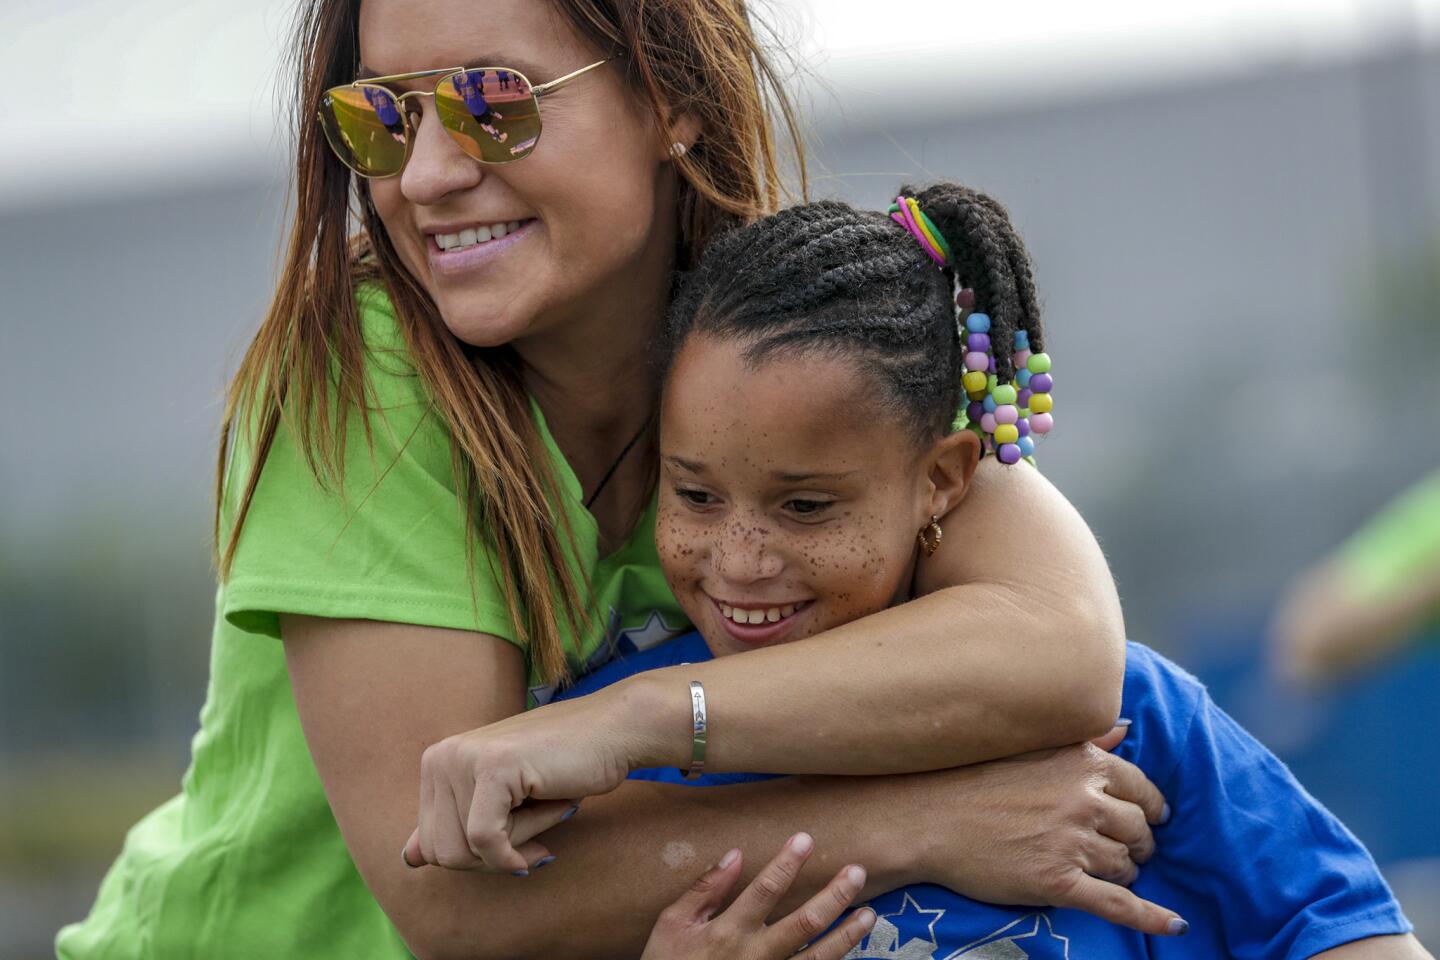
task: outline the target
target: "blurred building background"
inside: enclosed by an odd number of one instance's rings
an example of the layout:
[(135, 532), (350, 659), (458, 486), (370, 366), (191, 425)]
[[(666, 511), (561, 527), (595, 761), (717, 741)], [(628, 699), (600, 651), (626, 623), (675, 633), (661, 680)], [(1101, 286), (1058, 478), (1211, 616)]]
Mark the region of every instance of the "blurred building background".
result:
[[(1031, 0), (988, 12), (919, 0), (883, 4), (895, 27), (875, 23), (874, 4), (793, 0), (774, 11), (780, 32), (814, 71), (803, 83), (814, 142), (813, 192), (881, 207), (901, 183), (951, 177), (987, 190), (1008, 204), (1034, 253), (1057, 368), (1058, 432), (1041, 447), (1040, 464), (1098, 531), (1120, 583), (1131, 632), (1193, 669), (1376, 852), (1432, 951), (1440, 944), (1440, 644), (1328, 694), (1297, 694), (1270, 679), (1260, 641), (1280, 589), (1394, 495), (1440, 463), (1440, 64), (1438, 0), (1284, 0), (1072, 6)], [(283, 140), (273, 127), (270, 78), (287, 21), (285, 2), (216, 9), (152, 0), (119, 13), (93, 0), (53, 4), (21, 0), (0, 12), (6, 73), (53, 77), (55, 95), (11, 103), (11, 147), (0, 159), (0, 957), (44, 957), (56, 927), (83, 914), (128, 825), (176, 790), (205, 690), (213, 581), (208, 552), (212, 462), (224, 382), (267, 305), (286, 204)], [(109, 100), (86, 92), (111, 70)], [(111, 48), (123, 21), (126, 50)]]

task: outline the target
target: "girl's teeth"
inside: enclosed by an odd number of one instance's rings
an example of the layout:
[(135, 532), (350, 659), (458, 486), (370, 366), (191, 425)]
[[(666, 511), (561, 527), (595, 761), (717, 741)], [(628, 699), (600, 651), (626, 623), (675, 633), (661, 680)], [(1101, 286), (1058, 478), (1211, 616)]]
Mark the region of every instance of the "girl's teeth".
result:
[(507, 225), (503, 223), (492, 224), (489, 229), (491, 236), (496, 239), (501, 238), (507, 234)]
[(722, 616), (737, 623), (746, 625), (766, 623), (774, 623), (792, 615), (799, 605), (787, 605), (780, 607), (747, 610), (723, 604), (719, 604)]
[[(460, 242), (459, 245), (463, 247), (473, 245), (477, 242), (478, 236), (476, 229), (465, 229), (460, 232), (459, 237)], [(490, 239), (487, 235), (486, 240)]]

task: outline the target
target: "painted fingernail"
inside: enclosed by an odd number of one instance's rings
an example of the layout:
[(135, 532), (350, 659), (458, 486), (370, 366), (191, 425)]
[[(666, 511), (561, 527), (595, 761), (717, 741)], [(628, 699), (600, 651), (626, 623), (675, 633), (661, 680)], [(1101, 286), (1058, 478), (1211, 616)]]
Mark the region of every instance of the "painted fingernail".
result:
[(1128, 718), (1121, 717), (1116, 722), (1114, 726), (1117, 727), (1127, 727), (1131, 726), (1133, 721)]
[(1189, 925), (1187, 921), (1179, 917), (1175, 917), (1170, 921), (1168, 929), (1169, 934), (1173, 936), (1181, 936), (1186, 934), (1189, 929)]
[(580, 805), (576, 804), (570, 807), (560, 818), (560, 822), (566, 822), (578, 812), (579, 806)]
[(407, 848), (402, 847), (401, 857), (406, 867), (410, 869), (418, 869), (420, 865), (414, 864), (411, 863), (408, 858)]
[(790, 843), (792, 849), (798, 853), (807, 853), (813, 846), (813, 838), (807, 833), (801, 832), (792, 837)]
[(534, 864), (534, 869), (540, 869), (556, 861), (557, 857), (554, 855), (547, 855)]
[(1166, 802), (1163, 806), (1158, 824), (1161, 825), (1165, 825), (1170, 821), (1172, 813), (1170, 805)]
[(529, 877), (529, 869), (523, 869), (521, 870), (515, 871), (510, 874), (513, 877)]
[(732, 849), (722, 857), (718, 864), (719, 869), (725, 869), (732, 865), (740, 855), (740, 849)]

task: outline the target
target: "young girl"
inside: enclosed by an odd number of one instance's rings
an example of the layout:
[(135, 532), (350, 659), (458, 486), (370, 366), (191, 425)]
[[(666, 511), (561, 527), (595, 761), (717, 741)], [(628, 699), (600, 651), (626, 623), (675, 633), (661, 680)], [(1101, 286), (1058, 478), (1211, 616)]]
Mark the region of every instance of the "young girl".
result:
[[(1007, 548), (968, 540), (962, 528), (941, 539), (939, 522), (968, 494), (979, 458), (989, 450), (1011, 464), (1033, 450), (1032, 435), (1048, 432), (1051, 380), (1028, 258), (999, 204), (965, 188), (944, 184), (898, 202), (890, 218), (827, 201), (790, 209), (716, 240), (670, 311), (661, 428), (662, 479), (656, 539), (667, 581), (698, 632), (607, 665), (563, 695), (576, 698), (640, 673), (744, 653), (747, 660), (936, 589), (935, 572), (946, 552)], [(874, 898), (849, 927), (851, 937), (874, 925), (847, 957), (981, 957), (1423, 957), (1406, 920), (1365, 850), (1270, 754), (1217, 707), (1196, 680), (1146, 647), (1128, 648), (1122, 713), (1132, 724), (1118, 750), (1151, 777), (1170, 801), (1152, 858), (1134, 881), (1134, 893), (1178, 910), (1166, 932), (1184, 937), (1151, 937), (1074, 910), (988, 905), (941, 886), (919, 883)], [(746, 926), (682, 908), (668, 911), (652, 937), (650, 956), (736, 956), (717, 944), (745, 942)], [(696, 684), (691, 705), (697, 734), (690, 770), (704, 786), (759, 778), (725, 771), (725, 703), (707, 701)], [(522, 758), (529, 797), (553, 798), (556, 740), (543, 734), (550, 715), (563, 724), (564, 704), (536, 711), (522, 728), (548, 755)], [(740, 873), (732, 855), (705, 877), (688, 902), (712, 910)], [(761, 937), (765, 912), (753, 909), (753, 887), (730, 910), (746, 912), (749, 936)], [(681, 769), (634, 770), (630, 777), (683, 783)], [(470, 827), (489, 822), (484, 791), (475, 791)], [(832, 906), (861, 887), (836, 876)], [(915, 667), (899, 644), (888, 657), (898, 673)], [(969, 421), (956, 430), (952, 415), (968, 402)], [(790, 846), (792, 860), (810, 849), (803, 835)], [(583, 754), (592, 744), (573, 735), (568, 747)], [(835, 955), (835, 938), (815, 955)]]

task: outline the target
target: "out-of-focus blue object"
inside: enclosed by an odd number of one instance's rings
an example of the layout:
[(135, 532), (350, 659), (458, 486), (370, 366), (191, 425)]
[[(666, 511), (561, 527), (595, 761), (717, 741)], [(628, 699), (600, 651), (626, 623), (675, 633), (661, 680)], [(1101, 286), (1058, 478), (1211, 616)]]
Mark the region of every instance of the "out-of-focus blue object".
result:
[(1263, 663), (1263, 616), (1190, 624), (1173, 656), (1207, 683), (1215, 700), (1285, 761), (1305, 787), (1333, 811), (1366, 843), (1379, 863), (1440, 857), (1440, 631), (1434, 631), (1395, 659), (1323, 692), (1299, 692), (1276, 680)]

